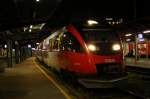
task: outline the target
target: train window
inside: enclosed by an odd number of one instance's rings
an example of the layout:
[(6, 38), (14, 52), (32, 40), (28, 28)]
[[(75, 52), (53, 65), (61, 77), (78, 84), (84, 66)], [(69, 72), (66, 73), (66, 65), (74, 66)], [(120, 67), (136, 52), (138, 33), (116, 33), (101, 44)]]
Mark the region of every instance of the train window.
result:
[(62, 51), (66, 51), (77, 52), (81, 52), (81, 46), (77, 39), (70, 33), (69, 32), (65, 32), (62, 36), (60, 48)]
[(52, 46), (53, 48), (52, 43), (53, 45), (52, 40), (53, 39), (50, 39), (49, 42), (49, 50), (52, 51)]
[(50, 48), (49, 46), (50, 50), (51, 51), (58, 51), (59, 48), (58, 43), (57, 37), (55, 37), (49, 40), (50, 43), (49, 44)]
[(111, 30), (106, 30), (108, 29), (104, 30), (106, 29), (100, 30), (96, 30), (92, 29), (94, 30), (83, 30), (84, 34), (83, 36), (86, 42), (90, 42), (88, 41), (95, 42), (108, 42), (115, 41), (119, 41), (119, 38), (115, 32)]
[[(120, 41), (119, 37), (116, 32), (110, 29), (85, 29), (81, 32), (82, 34), (80, 35), (82, 35), (91, 53), (95, 54), (104, 55), (114, 55), (120, 53)], [(114, 50), (114, 44), (116, 47), (116, 43), (119, 49), (118, 51)]]

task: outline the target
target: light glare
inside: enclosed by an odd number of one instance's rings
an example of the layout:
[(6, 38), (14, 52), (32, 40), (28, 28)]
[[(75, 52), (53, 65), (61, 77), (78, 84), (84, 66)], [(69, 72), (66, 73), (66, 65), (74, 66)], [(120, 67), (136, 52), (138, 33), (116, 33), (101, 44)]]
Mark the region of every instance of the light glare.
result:
[(94, 20), (88, 20), (88, 24), (91, 25), (98, 24), (98, 22)]
[(142, 33), (146, 33), (144, 34), (149, 33), (150, 33), (150, 30), (147, 30)]
[(4, 48), (7, 48), (7, 45), (5, 43)]
[(127, 42), (128, 40), (128, 42), (132, 40), (130, 39), (126, 39)]
[(89, 50), (94, 51), (96, 50), (96, 46), (92, 44), (89, 44), (88, 46)]
[(118, 44), (114, 44), (112, 47), (113, 50), (116, 51), (120, 50), (120, 45)]
[(133, 35), (131, 34), (125, 34), (126, 37)]
[(41, 0), (36, 0), (36, 2), (39, 2)]
[(28, 44), (28, 48), (31, 48), (31, 46), (32, 45)]

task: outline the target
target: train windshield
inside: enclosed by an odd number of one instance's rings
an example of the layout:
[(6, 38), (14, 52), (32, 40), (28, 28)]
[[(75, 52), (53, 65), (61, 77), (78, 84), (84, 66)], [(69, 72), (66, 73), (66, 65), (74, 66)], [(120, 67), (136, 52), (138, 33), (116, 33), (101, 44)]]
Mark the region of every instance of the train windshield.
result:
[(117, 54), (119, 53), (121, 48), (120, 43), (119, 37), (115, 31), (107, 29), (84, 29), (83, 32), (83, 34), (84, 32), (83, 37), (89, 49), (93, 54), (108, 55)]
[(98, 42), (96, 43), (101, 42), (111, 42), (114, 41), (112, 42), (119, 41), (119, 37), (118, 36), (114, 31), (107, 29), (83, 29), (83, 37), (86, 42)]

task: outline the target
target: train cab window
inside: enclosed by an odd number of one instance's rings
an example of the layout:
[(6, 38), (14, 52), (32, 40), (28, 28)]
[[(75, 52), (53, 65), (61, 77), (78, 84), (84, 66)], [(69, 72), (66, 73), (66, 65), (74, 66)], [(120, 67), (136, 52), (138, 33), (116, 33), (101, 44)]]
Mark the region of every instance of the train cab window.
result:
[[(114, 55), (120, 53), (121, 49), (120, 51), (121, 46), (120, 39), (117, 33), (113, 29), (109, 29), (110, 28), (106, 29), (83, 29), (81, 33), (83, 34), (81, 34), (90, 51), (92, 54), (101, 55)], [(117, 44), (118, 48), (117, 50), (115, 50), (114, 46), (116, 46)]]
[(84, 32), (84, 38), (86, 42), (90, 42), (88, 41), (95, 42), (106, 42), (119, 41), (119, 36), (113, 31), (108, 29), (104, 30), (106, 29), (102, 30), (96, 30), (92, 29), (94, 30), (86, 30), (82, 31)]
[(77, 39), (70, 33), (69, 32), (65, 32), (62, 36), (60, 49), (63, 51), (67, 51), (76, 52), (81, 52), (81, 46)]

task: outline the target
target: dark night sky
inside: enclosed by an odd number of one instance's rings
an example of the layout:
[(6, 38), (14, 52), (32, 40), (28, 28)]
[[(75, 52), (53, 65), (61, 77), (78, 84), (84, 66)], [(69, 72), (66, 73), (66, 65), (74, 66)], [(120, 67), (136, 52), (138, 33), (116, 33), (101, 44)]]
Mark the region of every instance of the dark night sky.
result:
[(116, 17), (128, 19), (132, 19), (134, 16), (133, 0), (63, 0), (60, 5), (57, 9), (52, 19), (53, 20), (57, 19), (64, 20), (74, 17), (76, 18), (85, 17), (94, 17), (98, 18), (107, 17)]
[(3, 25), (9, 26), (7, 25), (11, 24), (10, 27), (13, 26), (23, 24), (30, 24), (33, 20), (36, 21), (48, 19), (51, 20), (56, 20), (60, 19), (61, 20), (65, 20), (71, 17), (92, 17), (90, 16), (99, 17), (121, 17), (127, 20), (131, 20), (135, 18), (139, 18), (143, 17), (150, 16), (150, 10), (149, 12), (150, 7), (149, 4), (149, 0), (42, 0), (38, 3), (35, 3), (35, 0), (2, 0), (0, 4), (0, 27), (3, 28)]
[(129, 19), (133, 19), (135, 17), (140, 18), (138, 17), (142, 17), (149, 16), (150, 14), (149, 10), (150, 8), (148, 1), (149, 0), (63, 0), (62, 4), (60, 5), (59, 10), (58, 12), (59, 16), (64, 16), (62, 15), (68, 16), (72, 15), (73, 16), (91, 16), (106, 17), (123, 17)]

